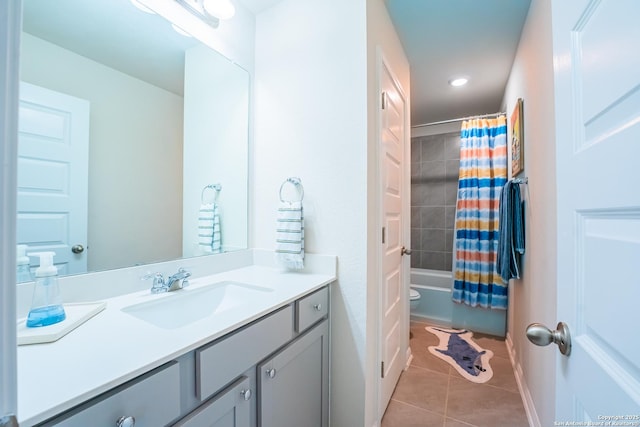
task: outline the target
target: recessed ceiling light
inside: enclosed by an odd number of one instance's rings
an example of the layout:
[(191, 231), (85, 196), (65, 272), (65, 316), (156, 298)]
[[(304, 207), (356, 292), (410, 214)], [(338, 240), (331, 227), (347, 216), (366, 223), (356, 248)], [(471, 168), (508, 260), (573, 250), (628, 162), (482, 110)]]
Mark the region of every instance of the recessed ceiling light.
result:
[(146, 13), (153, 14), (155, 14), (155, 12), (149, 8), (138, 1), (136, 0), (131, 0), (131, 3), (137, 8), (142, 11)]
[(449, 80), (449, 84), (454, 87), (459, 87), (464, 85), (468, 83), (468, 78), (462, 77), (458, 77), (460, 78), (456, 78)]

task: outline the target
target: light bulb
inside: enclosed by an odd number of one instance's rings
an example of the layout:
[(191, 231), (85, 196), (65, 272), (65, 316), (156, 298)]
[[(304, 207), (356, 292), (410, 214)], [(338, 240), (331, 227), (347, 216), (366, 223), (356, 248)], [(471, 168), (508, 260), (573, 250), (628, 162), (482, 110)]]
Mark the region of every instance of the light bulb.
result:
[(234, 16), (235, 12), (235, 8), (230, 0), (203, 0), (203, 6), (206, 12), (215, 17), (224, 20), (229, 19)]

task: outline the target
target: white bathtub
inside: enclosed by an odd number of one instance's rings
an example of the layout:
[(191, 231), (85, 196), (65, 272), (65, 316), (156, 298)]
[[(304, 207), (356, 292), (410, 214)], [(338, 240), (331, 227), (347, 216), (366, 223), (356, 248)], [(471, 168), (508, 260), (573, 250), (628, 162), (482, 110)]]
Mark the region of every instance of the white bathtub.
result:
[(417, 290), (421, 296), (419, 303), (416, 308), (411, 310), (411, 320), (422, 321), (443, 326), (469, 329), (475, 331), (503, 337), (506, 332), (506, 310), (492, 310), (475, 307), (470, 307), (463, 304), (457, 304), (452, 301), (452, 273), (444, 271), (412, 268), (411, 273), (411, 287)]

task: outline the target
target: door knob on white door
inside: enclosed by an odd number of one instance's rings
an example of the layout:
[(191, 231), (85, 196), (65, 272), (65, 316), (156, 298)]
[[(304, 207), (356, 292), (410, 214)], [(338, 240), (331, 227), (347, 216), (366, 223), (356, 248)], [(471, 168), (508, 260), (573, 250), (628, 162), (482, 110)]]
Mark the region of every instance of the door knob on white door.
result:
[(411, 255), (412, 251), (412, 250), (407, 248), (403, 246), (401, 249), (401, 255)]
[(539, 323), (530, 324), (527, 328), (526, 333), (528, 339), (534, 344), (540, 346), (546, 346), (552, 343), (557, 344), (561, 353), (566, 356), (569, 356), (571, 351), (571, 338), (568, 326), (563, 322), (559, 322), (555, 330), (553, 331)]
[(73, 246), (72, 245), (71, 251), (75, 254), (79, 254), (83, 252), (84, 251), (84, 247), (80, 244), (78, 244)]

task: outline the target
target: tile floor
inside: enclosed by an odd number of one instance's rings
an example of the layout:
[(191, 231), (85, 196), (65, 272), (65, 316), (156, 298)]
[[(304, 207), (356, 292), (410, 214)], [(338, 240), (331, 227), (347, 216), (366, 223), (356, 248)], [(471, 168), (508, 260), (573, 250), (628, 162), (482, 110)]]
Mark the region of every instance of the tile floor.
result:
[(412, 337), (410, 343), (413, 355), (413, 359), (408, 370), (403, 372), (397, 385), (382, 421), (382, 427), (529, 427), (528, 422), (504, 341), (499, 338), (475, 333), (473, 338), (482, 347), (493, 351), (494, 355), (489, 362), (493, 370), (493, 377), (485, 384), (476, 384), (465, 379), (447, 363), (434, 356), (428, 351), (427, 346), (438, 345), (438, 338), (424, 329), (428, 324), (416, 322), (411, 322)]

